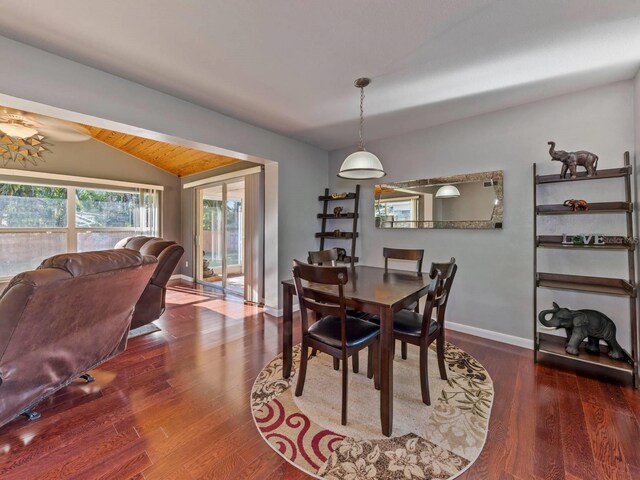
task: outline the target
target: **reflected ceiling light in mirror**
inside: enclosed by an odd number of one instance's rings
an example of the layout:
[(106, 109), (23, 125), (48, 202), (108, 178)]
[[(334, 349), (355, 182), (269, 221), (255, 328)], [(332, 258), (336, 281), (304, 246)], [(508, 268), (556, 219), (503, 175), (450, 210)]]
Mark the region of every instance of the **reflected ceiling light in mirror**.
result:
[(371, 80), (368, 78), (359, 78), (353, 84), (360, 89), (360, 111), (359, 146), (357, 151), (349, 155), (344, 161), (338, 174), (339, 177), (347, 179), (371, 179), (380, 178), (386, 175), (380, 160), (373, 154), (366, 151), (363, 136), (364, 112), (363, 108), (364, 98), (364, 88), (370, 84)]
[(455, 198), (460, 196), (460, 192), (455, 186), (451, 185), (445, 185), (438, 189), (436, 194), (436, 198), (443, 198), (441, 199), (450, 198)]

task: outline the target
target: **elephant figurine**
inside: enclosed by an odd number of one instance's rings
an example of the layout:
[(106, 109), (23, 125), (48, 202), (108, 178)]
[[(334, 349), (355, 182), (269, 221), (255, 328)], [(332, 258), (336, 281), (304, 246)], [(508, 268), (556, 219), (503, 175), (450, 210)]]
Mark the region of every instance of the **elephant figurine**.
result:
[[(586, 337), (587, 338), (586, 351), (595, 354), (600, 354), (599, 339), (605, 340), (609, 347), (608, 357), (617, 360), (626, 360), (626, 355), (616, 339), (616, 327), (613, 321), (602, 313), (594, 310), (572, 310), (560, 307), (554, 301), (552, 310), (544, 310), (539, 313), (538, 319), (546, 328), (565, 328), (567, 335), (566, 352), (573, 355), (579, 355), (578, 348)], [(547, 320), (548, 314), (552, 314), (551, 318)]]
[(585, 168), (587, 172), (587, 178), (597, 174), (596, 172), (598, 160), (598, 156), (590, 152), (586, 151), (567, 152), (560, 150), (555, 150), (555, 142), (549, 140), (548, 145), (550, 145), (549, 153), (551, 156), (552, 161), (559, 161), (563, 163), (560, 175), (560, 178), (565, 178), (568, 170), (570, 173), (570, 178), (575, 179), (577, 166), (581, 166)]

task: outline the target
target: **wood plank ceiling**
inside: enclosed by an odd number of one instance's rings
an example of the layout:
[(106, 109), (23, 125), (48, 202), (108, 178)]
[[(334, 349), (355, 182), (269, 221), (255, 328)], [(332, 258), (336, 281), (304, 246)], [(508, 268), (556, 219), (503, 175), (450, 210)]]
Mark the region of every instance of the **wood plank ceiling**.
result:
[(110, 130), (86, 125), (82, 125), (89, 130), (93, 138), (97, 140), (180, 177), (202, 172), (239, 162), (240, 160), (230, 157), (215, 154), (159, 141), (144, 138)]

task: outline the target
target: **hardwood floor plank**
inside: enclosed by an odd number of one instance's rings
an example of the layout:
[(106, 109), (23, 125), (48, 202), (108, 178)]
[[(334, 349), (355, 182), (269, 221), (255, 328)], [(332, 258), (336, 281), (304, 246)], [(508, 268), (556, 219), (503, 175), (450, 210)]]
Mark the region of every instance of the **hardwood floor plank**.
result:
[(604, 478), (626, 478), (630, 475), (626, 467), (621, 445), (609, 414), (605, 409), (588, 402), (583, 402), (583, 408), (585, 415), (592, 449), (596, 464)]
[(544, 480), (564, 480), (565, 476), (563, 449), (560, 427), (560, 417), (558, 391), (556, 380), (558, 373), (554, 370), (543, 368), (539, 378), (537, 395), (541, 399), (537, 403), (534, 463), (534, 475)]
[(567, 478), (597, 478), (597, 472), (590, 444), (587, 440), (589, 436), (584, 415), (576, 377), (562, 372), (557, 375), (558, 401), (561, 406), (559, 414), (559, 426), (561, 437), (561, 444), (564, 454), (564, 465)]
[[(252, 421), (248, 398), (256, 375), (280, 350), (282, 322), (238, 301), (184, 282), (171, 282), (166, 313), (156, 323), (164, 330), (132, 339), (126, 351), (92, 372), (97, 380), (91, 384), (75, 383), (46, 400), (40, 408), (44, 418), (34, 423), (19, 419), (0, 429), (0, 476), (3, 480), (40, 478), (167, 479), (184, 479), (295, 480), (309, 477), (285, 461), (264, 442)], [(446, 338), (479, 360), (490, 373), (496, 390), (486, 447), (474, 465), (460, 476), (459, 480), (600, 479), (640, 479), (640, 449), (636, 448), (640, 437), (640, 395), (637, 390), (580, 376), (577, 372), (533, 364), (532, 351), (450, 331)], [(294, 339), (299, 342), (300, 328), (295, 321)]]

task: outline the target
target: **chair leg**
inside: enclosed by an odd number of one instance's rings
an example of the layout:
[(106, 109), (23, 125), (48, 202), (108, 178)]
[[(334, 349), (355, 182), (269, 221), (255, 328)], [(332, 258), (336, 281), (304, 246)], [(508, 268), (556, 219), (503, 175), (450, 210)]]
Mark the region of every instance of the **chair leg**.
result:
[(347, 392), (348, 384), (348, 370), (349, 372), (348, 363), (348, 357), (344, 356), (343, 358), (342, 373), (342, 413), (341, 424), (346, 426), (347, 422), (347, 408), (348, 396)]
[(380, 390), (380, 375), (381, 371), (380, 354), (380, 339), (378, 338), (373, 344), (373, 366), (374, 386), (376, 390)]
[(359, 352), (356, 352), (356, 353), (352, 355), (352, 359), (353, 373), (355, 374), (359, 373)]
[(372, 379), (374, 375), (373, 359), (374, 357), (374, 347), (372, 343), (367, 349), (367, 377), (368, 379)]
[(303, 343), (301, 354), (300, 366), (299, 368), (298, 377), (295, 394), (297, 397), (301, 396), (303, 392), (306, 374), (309, 350), (307, 346)]
[(338, 371), (339, 369), (339, 359), (334, 357), (333, 360), (333, 366), (334, 370)]
[(437, 343), (437, 355), (441, 379), (448, 380), (445, 361), (444, 356), (444, 349), (445, 341), (444, 330), (442, 330), (436, 341)]
[(401, 341), (401, 355), (402, 359), (406, 360), (407, 358), (407, 343), (403, 341), (402, 343)]
[(313, 348), (311, 354), (312, 357), (318, 356), (317, 355), (318, 352), (317, 349)]
[(423, 403), (430, 406), (430, 399), (428, 377), (428, 346), (424, 344), (420, 346), (420, 370), (421, 390)]

